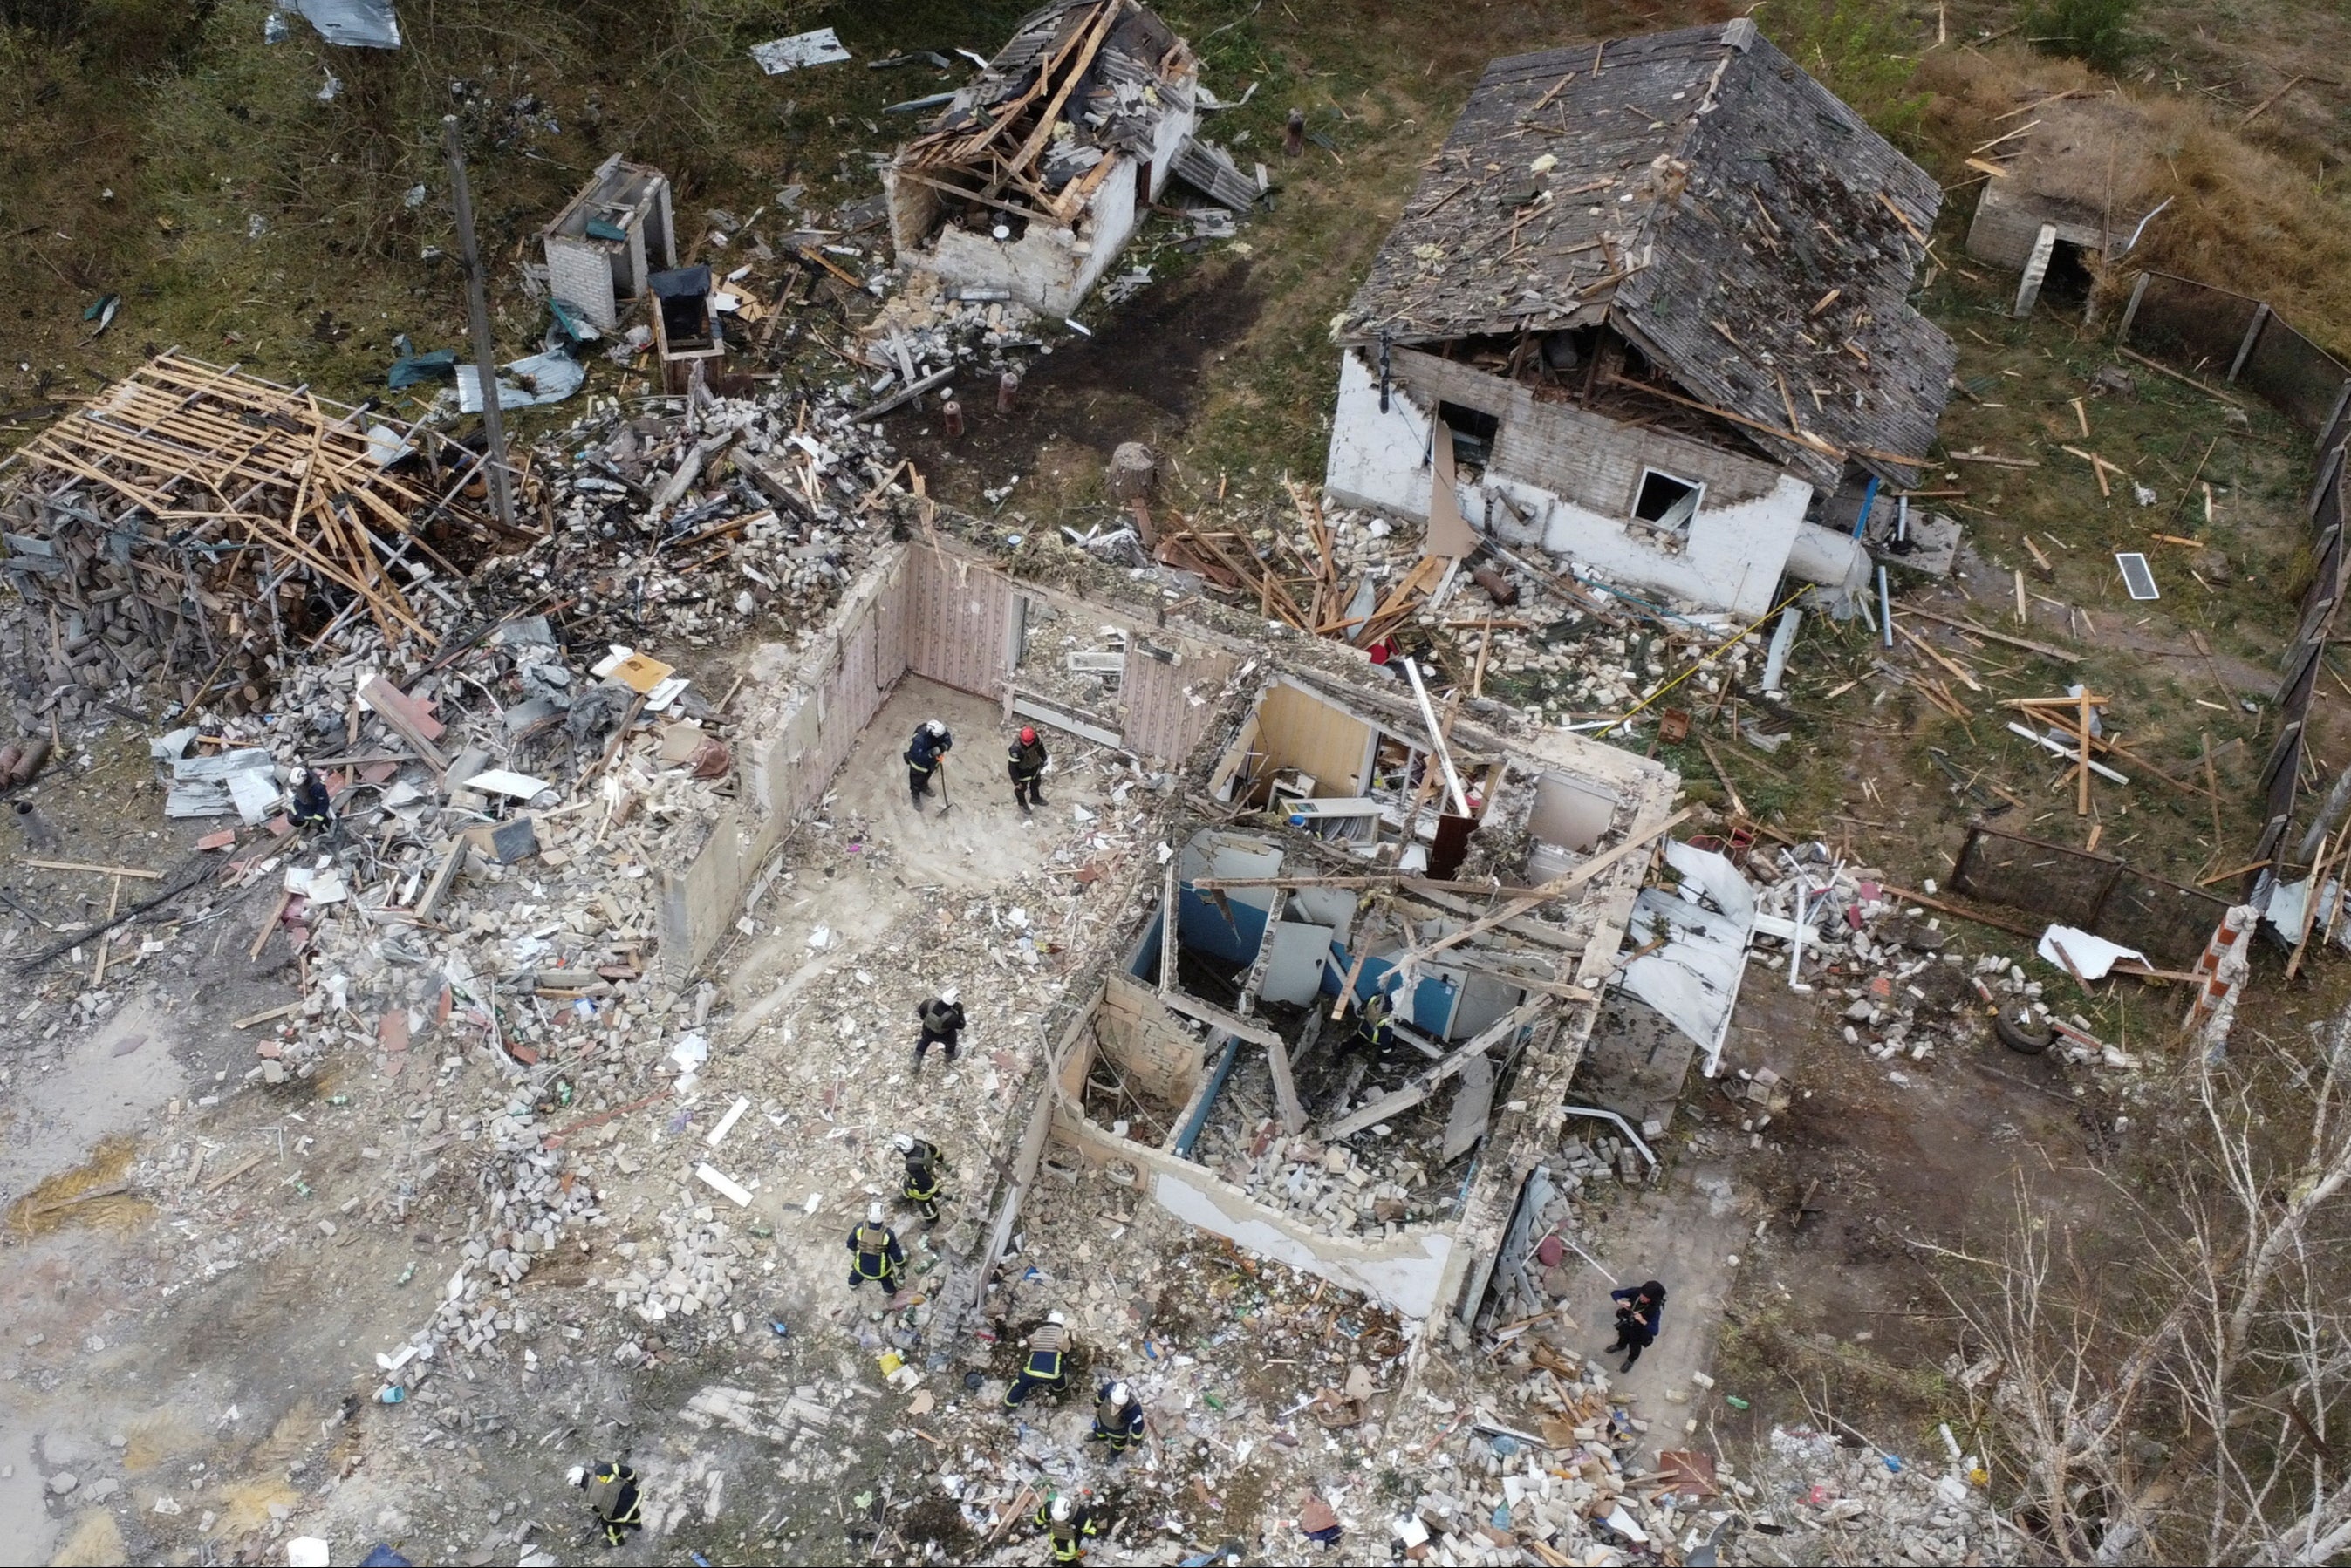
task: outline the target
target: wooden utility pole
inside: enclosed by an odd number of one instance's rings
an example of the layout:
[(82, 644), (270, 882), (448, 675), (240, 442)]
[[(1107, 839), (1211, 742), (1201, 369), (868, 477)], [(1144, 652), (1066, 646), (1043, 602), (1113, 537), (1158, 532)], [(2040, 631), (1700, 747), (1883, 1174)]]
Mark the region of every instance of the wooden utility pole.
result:
[(501, 524), (512, 529), (515, 521), (496, 366), (489, 329), (484, 283), (456, 116), (444, 118), (444, 147), (453, 180), (453, 199), (461, 259), (467, 289), (472, 351), (481, 392), (486, 439), (485, 466), (495, 512)]

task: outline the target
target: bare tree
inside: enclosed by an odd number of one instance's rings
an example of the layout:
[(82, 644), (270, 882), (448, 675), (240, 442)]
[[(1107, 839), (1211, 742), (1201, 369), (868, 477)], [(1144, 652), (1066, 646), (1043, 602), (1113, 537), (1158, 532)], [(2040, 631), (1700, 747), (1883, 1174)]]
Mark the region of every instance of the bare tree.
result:
[(2269, 1563), (2327, 1562), (2351, 1548), (2351, 1225), (2341, 1199), (2351, 1182), (2351, 1012), (2313, 1032), (2314, 1061), (2278, 1052), (2241, 1070), (2199, 1060), (2174, 1084), (2182, 1113), (2166, 1136), (2167, 1181), (2116, 1195), (2128, 1224), (2086, 1239), (2054, 1228), (2021, 1185), (2008, 1244), (1952, 1290), (1954, 1304), (1995, 1361), (1989, 1428), (2015, 1493), (2011, 1521), (2043, 1550), (2064, 1563), (2219, 1562)]

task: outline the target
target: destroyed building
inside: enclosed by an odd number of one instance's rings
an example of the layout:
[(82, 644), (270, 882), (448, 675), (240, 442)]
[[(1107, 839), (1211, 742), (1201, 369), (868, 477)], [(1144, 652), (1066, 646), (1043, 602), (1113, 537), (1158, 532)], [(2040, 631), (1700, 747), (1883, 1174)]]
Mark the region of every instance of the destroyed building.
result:
[(1598, 574), (1746, 615), (1768, 609), (1782, 575), (1837, 586), (1858, 583), (1868, 561), (1849, 529), (1821, 525), (1840, 490), (1910, 486), (1936, 431), (1957, 350), (1907, 300), (1942, 196), (1936, 182), (1742, 20), (1506, 58), (1490, 65), (1335, 328), (1343, 356), (1326, 480), (1334, 500), (1426, 518), (1441, 484), (1480, 533), (1565, 554)]
[[(1409, 1318), (1476, 1306), (1520, 1189), (1560, 1138), (1562, 1106), (1677, 783), (1668, 768), (1562, 732), (1489, 727), (1369, 680), (1358, 656), (1320, 642), (1291, 650), (1270, 673), (1259, 648), (1211, 623), (1149, 619), (1116, 599), (1020, 580), (942, 540), (888, 553), (847, 596), (826, 635), (796, 670), (754, 670), (759, 692), (737, 751), (738, 787), (690, 864), (664, 871), (659, 894), (660, 961), (681, 983), (726, 941), (776, 848), (828, 790), (857, 735), (907, 676), (983, 699), (1044, 729), (1050, 745), (1123, 753), (1164, 783), (1167, 804), (1151, 807), (1163, 847), (1137, 861), (1103, 843), (1081, 883), (1123, 902), (1070, 933), (1069, 983), (1048, 1018), (1021, 1116), (1009, 1116), (988, 1248), (950, 1293), (957, 1311), (980, 1308), (1049, 1144), (1112, 1168), (1185, 1222), (1372, 1296)], [(1343, 1052), (1333, 1001), (1384, 992), (1393, 1000), (1397, 1047), (1382, 1061)], [(1083, 647), (1057, 652), (1059, 627), (1083, 628)]]
[(1010, 298), (1052, 316), (1073, 311), (1146, 216), (1189, 141), (1196, 121), (1197, 66), (1189, 46), (1136, 0), (1056, 0), (1026, 17), (993, 60), (883, 171), (893, 245), (901, 263), (985, 297)]
[[(1054, 1048), (1052, 1134), (1192, 1225), (1369, 1296), (1409, 1319), (1477, 1312), (1520, 1191), (1561, 1138), (1565, 1089), (1582, 1054), (1676, 780), (1665, 767), (1560, 732), (1510, 736), (1458, 721), (1446, 740), (1410, 698), (1290, 661), (1263, 676), (1237, 727), (1207, 737), (1210, 798), (1248, 818), (1181, 812), (1155, 900)], [(1394, 1048), (1384, 1054), (1346, 1048), (1359, 1007), (1374, 994), (1390, 999)]]

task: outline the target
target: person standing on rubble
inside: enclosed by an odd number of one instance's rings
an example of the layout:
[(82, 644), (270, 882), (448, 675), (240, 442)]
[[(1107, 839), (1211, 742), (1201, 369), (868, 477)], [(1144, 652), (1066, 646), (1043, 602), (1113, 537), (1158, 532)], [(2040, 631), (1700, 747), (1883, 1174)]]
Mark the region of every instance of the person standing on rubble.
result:
[(1034, 726), (1024, 726), (1007, 752), (1008, 773), (1014, 787), (1016, 804), (1027, 816), (1033, 806), (1045, 805), (1040, 780), (1048, 762), (1048, 753)]
[(933, 1143), (902, 1132), (894, 1137), (893, 1143), (904, 1161), (904, 1199), (923, 1212), (927, 1226), (935, 1226), (940, 1217), (938, 1203), (942, 1172), (947, 1168), (942, 1151)]
[(904, 755), (908, 770), (908, 783), (913, 807), (919, 816), (923, 799), (929, 794), (933, 776), (943, 765), (946, 754), (953, 748), (953, 736), (942, 721), (932, 719), (919, 725)]
[(1058, 1496), (1038, 1509), (1034, 1521), (1037, 1527), (1049, 1532), (1052, 1547), (1052, 1561), (1057, 1564), (1073, 1564), (1082, 1562), (1089, 1542), (1100, 1533), (1100, 1521), (1095, 1511), (1090, 1506), (1076, 1505), (1067, 1496)]
[(290, 773), (288, 795), (291, 820), (298, 828), (308, 830), (322, 830), (331, 827), (334, 822), (331, 797), (323, 781), (308, 766), (298, 765)]
[(1144, 1415), (1139, 1400), (1134, 1398), (1129, 1385), (1122, 1380), (1107, 1384), (1099, 1391), (1089, 1440), (1105, 1443), (1113, 1454), (1122, 1454), (1143, 1436), (1144, 1428)]
[(1064, 1314), (1057, 1309), (1049, 1313), (1045, 1322), (1029, 1335), (1025, 1366), (1006, 1394), (1004, 1404), (1008, 1408), (1019, 1407), (1040, 1386), (1058, 1394), (1067, 1387), (1066, 1355), (1071, 1344)]
[(853, 1229), (845, 1243), (853, 1255), (848, 1283), (853, 1291), (870, 1280), (880, 1283), (887, 1293), (894, 1293), (898, 1273), (904, 1264), (906, 1255), (894, 1231), (887, 1224), (884, 1206), (877, 1201), (870, 1205), (865, 1221)]
[(637, 1473), (622, 1460), (606, 1461), (592, 1468), (573, 1466), (568, 1474), (569, 1482), (587, 1491), (589, 1507), (609, 1547), (622, 1545), (626, 1530), (642, 1528), (641, 1501)]
[(953, 1064), (957, 1055), (959, 1033), (966, 1024), (966, 1013), (960, 1004), (958, 989), (950, 987), (935, 997), (918, 1004), (916, 1011), (921, 1031), (914, 1054), (914, 1072), (918, 1076), (927, 1051), (934, 1044), (943, 1045), (946, 1061)]
[(1358, 1003), (1353, 1030), (1341, 1047), (1343, 1052), (1351, 1049), (1365, 1051), (1376, 1060), (1386, 1053), (1391, 1044), (1392, 1004), (1388, 994), (1395, 978), (1392, 971), (1368, 997), (1363, 998)]
[(1621, 1369), (1628, 1373), (1644, 1350), (1653, 1344), (1659, 1331), (1667, 1292), (1662, 1283), (1653, 1280), (1635, 1286), (1611, 1291), (1611, 1299), (1617, 1303), (1616, 1315), (1617, 1340), (1607, 1352), (1630, 1351)]

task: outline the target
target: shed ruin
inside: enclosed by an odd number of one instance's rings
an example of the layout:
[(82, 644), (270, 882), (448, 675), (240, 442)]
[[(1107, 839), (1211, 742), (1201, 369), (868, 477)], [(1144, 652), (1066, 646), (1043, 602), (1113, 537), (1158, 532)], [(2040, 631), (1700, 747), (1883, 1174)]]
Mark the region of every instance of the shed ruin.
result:
[(1437, 485), (1449, 479), (1463, 513), (1481, 534), (1568, 555), (1600, 574), (1737, 613), (1768, 609), (1782, 575), (1849, 587), (1868, 569), (1854, 530), (1820, 525), (1840, 489), (1913, 484), (1938, 421), (1957, 351), (1907, 301), (1942, 195), (1937, 182), (1742, 20), (1500, 59), (1489, 66), (1336, 327), (1343, 358), (1326, 482), (1340, 501), (1426, 518)]
[(883, 172), (893, 244), (901, 260), (986, 297), (1008, 297), (1055, 316), (1074, 311), (1157, 199), (1196, 125), (1197, 64), (1188, 45), (1137, 0), (1054, 0), (1019, 23), (1008, 43)]
[(2061, 98), (2013, 111), (2025, 117), (2016, 130), (1972, 165), (1986, 175), (1965, 244), (1970, 257), (2022, 274), (2011, 313), (2027, 315), (2045, 292), (2053, 304), (2077, 308), (2086, 304), (2097, 270), (2134, 247), (2160, 204), (2151, 192), (2168, 174), (2153, 151), (2161, 141), (2150, 133), (2143, 109), (2116, 97)]
[(623, 161), (617, 153), (601, 164), (590, 180), (541, 233), (550, 292), (555, 299), (575, 308), (602, 331), (617, 331), (622, 309), (644, 295), (652, 274), (674, 266), (675, 246), (669, 182), (658, 169)]

